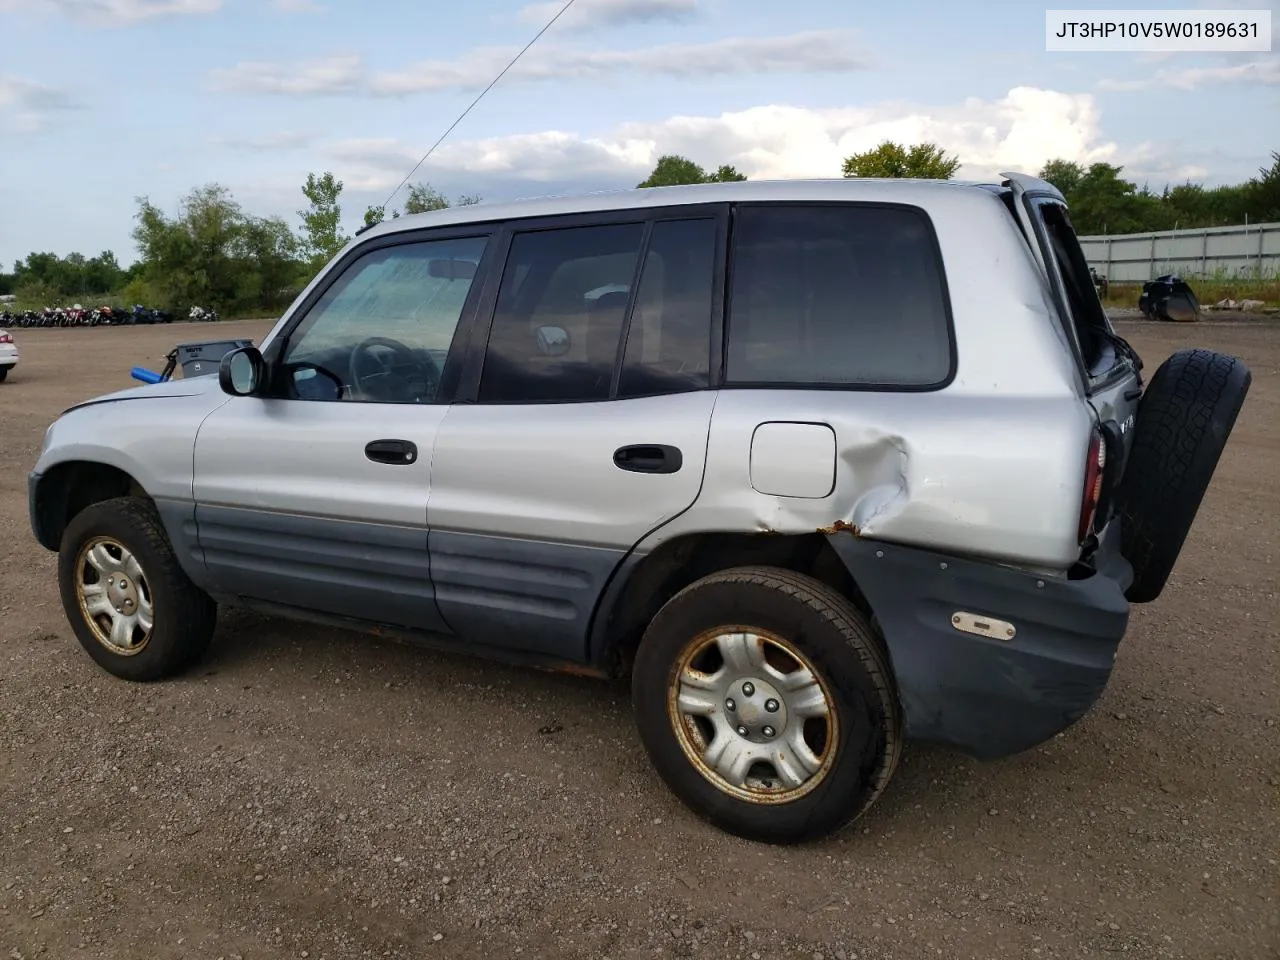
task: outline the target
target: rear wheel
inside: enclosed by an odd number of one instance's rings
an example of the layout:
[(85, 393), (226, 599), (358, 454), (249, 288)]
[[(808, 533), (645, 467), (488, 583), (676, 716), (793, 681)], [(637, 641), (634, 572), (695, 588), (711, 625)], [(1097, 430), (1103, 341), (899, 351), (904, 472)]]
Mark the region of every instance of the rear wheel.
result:
[(1155, 371), (1139, 404), (1131, 450), (1118, 493), (1117, 505), (1121, 516), (1122, 552), (1134, 569), (1134, 580), (1126, 595), (1132, 603), (1150, 602), (1160, 595), (1178, 557), (1251, 384), (1251, 373), (1239, 359), (1207, 350), (1191, 349), (1174, 353)]
[(80, 644), (99, 665), (116, 676), (133, 681), (159, 680), (179, 672), (202, 657), (211, 639), (216, 621), (216, 604), (190, 581), (179, 565), (154, 507), (144, 499), (121, 497), (93, 504), (72, 518), (62, 538), (59, 559), (59, 584), (64, 610)]
[(701, 579), (672, 598), (654, 618), (642, 640), (633, 669), (633, 705), (641, 739), (659, 774), (689, 808), (721, 828), (749, 839), (790, 844), (826, 834), (861, 815), (886, 787), (897, 765), (902, 745), (902, 720), (886, 656), (866, 617), (835, 590), (807, 576), (776, 568), (737, 568)]
[(10, 368), (9, 366), (0, 367), (0, 382), (4, 382), (8, 375)]

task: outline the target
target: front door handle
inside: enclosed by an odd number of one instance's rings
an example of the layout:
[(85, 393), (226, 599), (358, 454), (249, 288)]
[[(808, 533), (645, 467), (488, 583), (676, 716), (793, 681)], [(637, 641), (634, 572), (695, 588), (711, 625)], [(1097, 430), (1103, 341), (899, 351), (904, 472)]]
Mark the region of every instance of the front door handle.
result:
[(397, 439), (384, 439), (372, 441), (365, 446), (365, 454), (368, 459), (375, 462), (396, 465), (407, 465), (416, 462), (418, 454), (417, 446), (411, 441)]
[(615, 465), (621, 469), (634, 472), (657, 474), (668, 474), (678, 472), (682, 465), (682, 453), (678, 448), (666, 445), (648, 444), (639, 444), (621, 447), (612, 454)]

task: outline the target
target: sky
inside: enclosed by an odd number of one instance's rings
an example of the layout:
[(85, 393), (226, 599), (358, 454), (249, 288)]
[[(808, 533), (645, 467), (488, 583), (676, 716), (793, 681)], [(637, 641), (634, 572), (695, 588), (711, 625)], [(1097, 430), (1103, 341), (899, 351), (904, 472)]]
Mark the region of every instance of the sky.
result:
[[(755, 178), (839, 177), (843, 158), (885, 140), (937, 143), (962, 162), (958, 177), (986, 179), (1006, 169), (1035, 173), (1048, 158), (1123, 164), (1126, 177), (1158, 188), (1168, 182), (1234, 183), (1256, 174), (1280, 147), (1280, 53), (1046, 53), (1044, 6), (1006, 0), (963, 6), (947, 0), (898, 0), (874, 5), (838, 0), (577, 0), (480, 102), (414, 175), (452, 197), (477, 193), (486, 201), (633, 187), (664, 153), (681, 153), (710, 168), (726, 163)], [(97, 253), (111, 249), (123, 265), (138, 256), (130, 235), (140, 196), (173, 215), (190, 189), (213, 182), (225, 185), (249, 214), (283, 216), (296, 226), (307, 172), (332, 171), (343, 183), (344, 222), (353, 231), (369, 204), (382, 203), (450, 124), (564, 3), (502, 0), (0, 0), (0, 266), (34, 251)], [(1269, 9), (1278, 28), (1277, 0), (1201, 0), (1191, 6)], [(1122, 8), (1166, 8), (1129, 1)]]

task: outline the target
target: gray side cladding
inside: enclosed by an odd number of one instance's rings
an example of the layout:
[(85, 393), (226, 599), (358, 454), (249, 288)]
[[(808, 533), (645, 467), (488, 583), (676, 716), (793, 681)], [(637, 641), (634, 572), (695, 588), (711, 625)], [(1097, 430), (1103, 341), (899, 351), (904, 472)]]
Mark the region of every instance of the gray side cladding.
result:
[(587, 633), (596, 602), (625, 552), (620, 550), (469, 534), (432, 531), (430, 537), (432, 577), (441, 614), (455, 633), (469, 641), (576, 662), (586, 661)]
[(448, 632), (436, 605), (429, 572), (426, 529), (286, 515), (230, 507), (200, 505), (196, 511), (200, 545), (210, 580), (220, 592), (345, 617), (421, 630)]

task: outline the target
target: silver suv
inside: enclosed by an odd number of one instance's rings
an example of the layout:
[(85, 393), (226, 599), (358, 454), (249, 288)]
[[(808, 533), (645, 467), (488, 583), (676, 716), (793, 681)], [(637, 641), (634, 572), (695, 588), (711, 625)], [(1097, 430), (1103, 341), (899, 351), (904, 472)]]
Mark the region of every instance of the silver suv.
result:
[(1142, 391), (1141, 360), (1107, 322), (1059, 192), (1035, 178), (1010, 175), (993, 184), (857, 180), (720, 184), (452, 209), (386, 222), (357, 237), (304, 291), (262, 343), (228, 353), (218, 374), (137, 387), (72, 407), (51, 426), (30, 480), (30, 520), (38, 542), (58, 553), (61, 597), (77, 639), (102, 668), (131, 681), (157, 680), (191, 665), (209, 646), (219, 605), (393, 632), (470, 651), (612, 677), (629, 673), (639, 737), (661, 776), (691, 809), (739, 836), (786, 843), (825, 834), (864, 812), (891, 780), (906, 737), (949, 743), (983, 759), (1013, 754), (1055, 736), (1089, 709), (1105, 687), (1133, 603), (1153, 600), (1164, 586), (1251, 381), (1237, 359), (1192, 349), (1170, 356)]

